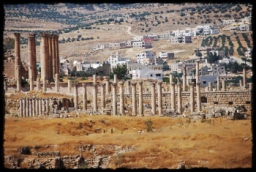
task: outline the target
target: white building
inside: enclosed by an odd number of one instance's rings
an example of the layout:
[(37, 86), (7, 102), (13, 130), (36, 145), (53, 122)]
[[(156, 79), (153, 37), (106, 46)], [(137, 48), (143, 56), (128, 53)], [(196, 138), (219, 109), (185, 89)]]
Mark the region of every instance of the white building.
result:
[(163, 59), (174, 59), (174, 53), (168, 52), (159, 52), (159, 56), (157, 56)]
[(222, 60), (218, 60), (219, 65), (220, 64), (225, 64), (223, 63), (228, 64), (234, 62), (235, 60), (231, 58), (223, 58)]
[(141, 41), (145, 38), (149, 38), (146, 36), (136, 36), (135, 38), (134, 36), (134, 41)]
[(145, 69), (147, 68), (139, 70), (137, 69), (138, 70), (133, 70), (128, 73), (132, 75), (132, 79), (153, 79), (159, 81), (163, 81), (163, 72), (164, 71), (160, 70)]
[(154, 58), (155, 57), (155, 53), (154, 52), (146, 51), (145, 52), (139, 53), (136, 55), (137, 60), (137, 64), (138, 63), (144, 64), (144, 59), (149, 58)]
[(231, 20), (222, 20), (222, 24), (224, 25), (228, 25), (234, 23), (236, 21), (233, 19), (229, 19)]
[(131, 59), (129, 58), (122, 58), (119, 56), (119, 52), (118, 51), (115, 55), (111, 55), (107, 60), (111, 67), (111, 69), (117, 67), (115, 66), (119, 65), (128, 64), (126, 63), (131, 61)]
[(173, 44), (188, 43), (192, 43), (191, 36), (181, 36), (177, 37), (175, 36), (171, 36), (171, 43)]

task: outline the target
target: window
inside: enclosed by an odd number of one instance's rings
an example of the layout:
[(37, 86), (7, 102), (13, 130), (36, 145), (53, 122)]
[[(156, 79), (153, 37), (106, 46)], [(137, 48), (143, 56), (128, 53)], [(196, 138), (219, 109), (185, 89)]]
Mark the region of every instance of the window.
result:
[(217, 81), (214, 81), (214, 83), (217, 83)]
[(150, 77), (153, 77), (152, 73), (151, 75), (150, 73)]
[(203, 81), (203, 84), (206, 84), (206, 81)]
[(229, 105), (233, 105), (233, 102), (228, 102)]
[(162, 75), (160, 74), (156, 74), (157, 77), (160, 77)]

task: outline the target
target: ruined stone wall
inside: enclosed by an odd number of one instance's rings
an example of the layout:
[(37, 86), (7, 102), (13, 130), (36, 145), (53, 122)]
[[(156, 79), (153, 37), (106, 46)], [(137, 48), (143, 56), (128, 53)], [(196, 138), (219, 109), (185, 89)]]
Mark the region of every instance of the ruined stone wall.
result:
[[(14, 79), (15, 77), (15, 61), (13, 60), (4, 60), (4, 72), (3, 72), (5, 76), (9, 79)], [(21, 77), (28, 78), (28, 72), (24, 67), (22, 64), (21, 67), (22, 65), (21, 70)]]

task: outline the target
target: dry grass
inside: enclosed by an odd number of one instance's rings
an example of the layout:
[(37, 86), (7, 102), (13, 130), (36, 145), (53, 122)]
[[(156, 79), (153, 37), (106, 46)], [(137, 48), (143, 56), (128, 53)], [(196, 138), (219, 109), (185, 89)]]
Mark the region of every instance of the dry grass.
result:
[[(69, 154), (75, 154), (79, 153), (73, 148), (81, 143), (87, 144), (106, 145), (135, 146), (138, 151), (129, 152), (122, 155), (122, 160), (119, 166), (124, 167), (171, 168), (178, 164), (179, 160), (186, 161), (186, 165), (197, 166), (202, 166), (210, 168), (233, 168), (240, 167), (244, 168), (251, 167), (252, 151), (251, 153), (252, 144), (251, 140), (252, 136), (251, 129), (251, 124), (249, 120), (243, 121), (233, 121), (225, 119), (214, 119), (204, 122), (185, 119), (173, 119), (165, 117), (121, 117), (99, 116), (84, 116), (78, 119), (7, 119), (5, 125), (4, 141), (5, 154), (12, 153), (7, 149), (28, 146), (52, 144), (58, 144), (58, 149), (62, 155)], [(150, 119), (153, 121), (153, 132), (147, 133), (146, 128), (145, 121)], [(115, 168), (115, 160), (112, 158), (109, 165), (110, 168)], [(137, 130), (143, 130), (145, 133), (139, 134)], [(110, 128), (113, 128), (114, 134), (110, 133)], [(101, 134), (102, 129), (106, 131), (106, 134)], [(244, 138), (250, 139), (244, 142)], [(59, 127), (59, 134), (56, 133)], [(100, 128), (100, 132), (95, 131)], [(106, 122), (104, 125), (103, 120)]]

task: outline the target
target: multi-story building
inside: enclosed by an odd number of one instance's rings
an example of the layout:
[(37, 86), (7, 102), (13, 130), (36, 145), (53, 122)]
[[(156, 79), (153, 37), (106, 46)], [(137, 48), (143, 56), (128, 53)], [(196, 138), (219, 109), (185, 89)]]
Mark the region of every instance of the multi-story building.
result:
[(174, 59), (174, 53), (170, 52), (159, 52), (159, 56), (157, 56), (163, 59), (169, 59), (167, 60), (171, 59)]
[(174, 36), (171, 36), (171, 43), (175, 44), (186, 43), (192, 43), (191, 36), (176, 36), (178, 37)]
[(143, 64), (146, 65), (153, 64), (157, 64), (162, 65), (163, 64), (163, 60), (164, 59), (155, 57), (153, 58), (147, 58), (143, 59)]
[(144, 68), (145, 69), (142, 69), (138, 70), (140, 69), (130, 71), (129, 73), (132, 77), (132, 79), (151, 79), (159, 81), (163, 81), (163, 71), (161, 70), (156, 70)]
[(107, 60), (107, 61), (110, 65), (111, 69), (115, 68), (117, 65), (121, 65), (126, 64), (126, 63), (131, 61), (131, 59), (129, 58), (125, 58), (123, 57), (122, 59), (119, 55), (119, 53), (118, 51), (115, 55), (111, 55)]
[(149, 58), (154, 58), (155, 57), (155, 53), (154, 52), (146, 51), (145, 52), (139, 53), (136, 55), (137, 60), (137, 64), (138, 63), (144, 64), (144, 59)]

